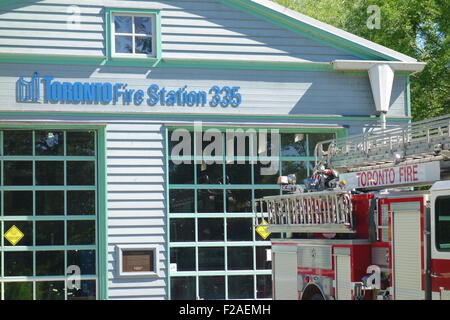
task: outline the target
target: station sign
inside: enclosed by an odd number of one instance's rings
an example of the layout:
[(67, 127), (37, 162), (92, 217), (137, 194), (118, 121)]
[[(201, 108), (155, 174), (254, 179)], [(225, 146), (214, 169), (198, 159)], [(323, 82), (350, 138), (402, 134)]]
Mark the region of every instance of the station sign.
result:
[(340, 174), (340, 181), (346, 181), (345, 189), (349, 190), (354, 189), (382, 189), (388, 187), (394, 188), (399, 186), (418, 185), (422, 185), (434, 182), (440, 180), (440, 165), (439, 161), (432, 161), (434, 162), (401, 165), (388, 168), (382, 168), (342, 174)]

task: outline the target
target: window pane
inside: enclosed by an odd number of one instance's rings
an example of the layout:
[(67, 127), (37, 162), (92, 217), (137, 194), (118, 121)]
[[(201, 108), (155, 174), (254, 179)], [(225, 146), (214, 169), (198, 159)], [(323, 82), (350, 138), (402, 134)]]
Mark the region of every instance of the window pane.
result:
[(277, 180), (280, 175), (280, 161), (273, 160), (271, 161), (274, 161), (269, 164), (264, 164), (264, 165), (260, 163), (259, 162), (254, 165), (254, 183), (257, 184), (277, 184)]
[(271, 269), (272, 267), (271, 261), (267, 261), (267, 253), (269, 249), (270, 251), (270, 247), (266, 246), (262, 247), (258, 246), (254, 248), (256, 248), (256, 269), (260, 270), (267, 269)]
[(307, 156), (306, 145), (306, 134), (300, 134), (291, 133), (287, 134), (281, 134), (281, 156), (292, 156), (294, 157)]
[(211, 164), (209, 165), (205, 164), (201, 164), (203, 165), (197, 165), (197, 183), (200, 184), (223, 184), (223, 164)]
[(31, 282), (6, 282), (2, 285), (4, 285), (4, 296), (5, 300), (32, 300), (33, 298), (33, 283)]
[(95, 191), (67, 191), (67, 215), (95, 215), (96, 212), (95, 207)]
[[(193, 156), (194, 150), (194, 138), (192, 133), (185, 129), (177, 129), (177, 130), (169, 132), (169, 137), (168, 142), (169, 146), (170, 156)], [(172, 142), (172, 138), (176, 140)]]
[(132, 37), (122, 36), (116, 36), (115, 39), (115, 52), (118, 53), (133, 53), (132, 42)]
[(71, 265), (75, 265), (80, 267), (81, 275), (96, 275), (96, 261), (95, 250), (72, 250), (67, 252), (67, 267)]
[(225, 270), (225, 255), (223, 247), (210, 247), (206, 248), (199, 248), (198, 250), (199, 258), (198, 256), (199, 270), (202, 271)]
[(136, 37), (135, 40), (135, 53), (142, 54), (151, 54), (152, 52), (152, 39), (148, 37)]
[(171, 277), (170, 282), (171, 280), (171, 300), (196, 300), (196, 277)]
[(32, 161), (4, 161), (4, 185), (33, 185), (33, 178)]
[(68, 300), (95, 300), (96, 298), (96, 281), (94, 280), (82, 280), (81, 283), (81, 288), (79, 289), (69, 289), (67, 294)]
[(203, 218), (198, 220), (198, 240), (206, 242), (207, 241), (224, 241), (224, 220), (215, 218)]
[(3, 140), (3, 148), (4, 152), (3, 155), (8, 156), (23, 155), (27, 155), (32, 156), (32, 131), (12, 131), (6, 130), (2, 132), (4, 137)]
[(68, 245), (88, 245), (95, 244), (95, 221), (67, 221), (67, 237)]
[(4, 215), (8, 216), (21, 215), (19, 216), (26, 215), (33, 215), (33, 191), (4, 191)]
[(29, 251), (19, 251), (17, 252), (4, 252), (4, 276), (33, 276), (33, 252)]
[(223, 201), (223, 197), (224, 191), (215, 189), (207, 189), (203, 190), (197, 190), (198, 198), (198, 213), (224, 213)]
[(257, 298), (260, 299), (268, 298), (272, 298), (272, 282), (271, 275), (257, 275)]
[[(23, 234), (24, 235), (22, 239), (19, 239), (21, 240), (14, 245), (17, 246), (32, 246), (33, 244), (33, 223), (30, 221), (5, 221), (4, 224), (4, 234), (14, 226), (20, 230)], [(4, 242), (5, 246), (14, 246), (4, 237), (5, 238)]]
[(64, 161), (37, 161), (35, 163), (36, 169), (35, 167), (36, 173), (36, 185), (64, 185)]
[(436, 218), (435, 216), (436, 224), (436, 246), (439, 251), (450, 251), (450, 196), (441, 196), (436, 199), (435, 207), (436, 213)]
[(147, 35), (152, 33), (152, 29), (151, 18), (149, 17), (136, 17), (134, 18), (135, 28), (135, 33), (140, 34), (147, 34)]
[(64, 294), (64, 288), (65, 284), (64, 281), (38, 281), (40, 282), (36, 282), (36, 299), (39, 300), (63, 300), (65, 299)]
[(227, 184), (252, 184), (251, 173), (252, 173), (251, 169), (251, 165), (248, 163), (242, 164), (238, 164), (235, 160), (235, 163), (226, 165), (226, 175), (227, 181), (226, 179)]
[(172, 184), (194, 184), (194, 165), (192, 164), (180, 164), (176, 165), (173, 161), (169, 161), (169, 183)]
[(177, 267), (177, 271), (195, 271), (195, 248), (171, 248), (170, 251), (170, 263), (174, 263)]
[(195, 241), (195, 219), (189, 219), (175, 218), (170, 220), (170, 242), (191, 242)]
[(228, 289), (229, 299), (254, 299), (254, 277), (250, 275), (251, 276), (228, 276)]
[[(280, 190), (278, 189), (264, 189), (262, 190), (255, 190), (255, 199), (261, 199), (267, 196), (273, 196), (280, 195)], [(264, 205), (263, 212), (267, 212), (267, 207), (265, 203)], [(258, 212), (261, 212), (261, 208), (258, 207), (254, 209)]]
[(308, 176), (308, 171), (307, 167), (312, 165), (311, 164), (311, 163), (307, 161), (283, 161), (282, 166), (282, 172), (283, 176), (286, 176), (290, 174), (296, 174), (297, 184), (304, 184), (304, 180), (309, 177)]
[(227, 218), (227, 241), (251, 241), (253, 237), (253, 231), (252, 218)]
[(114, 16), (115, 32), (118, 33), (132, 33), (132, 17), (130, 16)]
[(64, 269), (65, 271), (64, 262), (64, 251), (36, 251), (36, 275), (39, 276), (60, 275), (64, 275)]
[[(311, 133), (313, 134), (308, 134), (309, 144), (309, 154), (310, 156), (314, 156), (314, 150), (317, 143), (323, 141), (327, 140), (334, 139), (336, 135), (333, 133)], [(326, 151), (327, 151), (329, 144), (327, 144), (323, 146), (325, 152)]]
[(64, 221), (36, 221), (36, 245), (40, 246), (41, 245), (64, 245)]
[(95, 161), (67, 161), (67, 185), (95, 185)]
[(64, 215), (64, 191), (36, 191), (36, 215)]
[(194, 200), (194, 190), (170, 190), (170, 213), (195, 213)]
[(228, 247), (227, 252), (228, 270), (253, 270), (253, 247)]
[(66, 133), (67, 139), (67, 156), (91, 156), (95, 155), (95, 132), (91, 131), (81, 132), (72, 132), (70, 131)]
[(205, 276), (203, 277), (199, 277), (199, 291), (200, 299), (212, 300), (215, 299), (225, 299), (225, 276)]
[(35, 154), (39, 156), (60, 156), (64, 155), (64, 136), (63, 132), (41, 131), (35, 131)]
[(252, 212), (252, 190), (227, 190), (227, 212), (233, 213), (236, 212)]

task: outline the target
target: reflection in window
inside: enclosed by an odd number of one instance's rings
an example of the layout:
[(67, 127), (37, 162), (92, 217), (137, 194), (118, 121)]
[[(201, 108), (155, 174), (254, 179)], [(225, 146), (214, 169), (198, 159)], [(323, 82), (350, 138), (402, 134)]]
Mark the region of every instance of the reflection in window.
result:
[(195, 248), (187, 248), (181, 247), (183, 248), (172, 248), (170, 252), (170, 263), (176, 264), (176, 270), (179, 271), (195, 271)]
[(169, 161), (169, 183), (172, 184), (194, 184), (194, 165), (192, 164), (176, 164), (172, 161)]
[(153, 52), (152, 39), (153, 41), (152, 22), (153, 18), (149, 16), (116, 15), (114, 17), (114, 29), (113, 31), (114, 35), (115, 53), (133, 55), (151, 55)]
[(247, 276), (228, 276), (228, 288), (229, 294), (228, 299), (254, 299), (254, 278), (251, 274)]
[(36, 191), (36, 215), (64, 215), (64, 191)]
[(212, 300), (225, 299), (225, 276), (200, 276), (199, 279), (199, 289), (200, 299)]
[(64, 155), (64, 136), (63, 132), (38, 131), (35, 131), (35, 151), (36, 155), (41, 156), (60, 156)]
[(95, 195), (95, 191), (67, 191), (67, 215), (95, 215), (96, 210), (95, 209), (96, 198)]
[(23, 131), (19, 130), (15, 131), (11, 130), (4, 130), (3, 133), (3, 155), (8, 156), (32, 156), (32, 131)]
[(33, 191), (4, 191), (4, 215), (9, 216), (14, 216), (33, 215)]
[(312, 172), (313, 168), (312, 163), (308, 161), (283, 161), (282, 164), (282, 174), (285, 176), (291, 174), (296, 174), (297, 184), (303, 184), (304, 180), (309, 177), (308, 176), (308, 167), (310, 168), (310, 172)]
[(67, 237), (68, 245), (88, 245), (95, 244), (95, 221), (93, 220), (91, 221), (75, 220), (73, 221), (67, 221)]
[(64, 289), (65, 291), (65, 285), (64, 281), (40, 281), (36, 282), (36, 299), (39, 300), (64, 300), (65, 298)]
[(238, 212), (252, 212), (252, 190), (227, 190), (227, 212), (233, 213)]
[(227, 164), (226, 167), (226, 175), (227, 181), (226, 179), (227, 184), (252, 184), (252, 170), (251, 165), (250, 163), (240, 164), (235, 162), (234, 164)]
[(4, 275), (9, 277), (10, 276), (33, 276), (33, 252), (29, 251), (15, 251), (13, 252), (4, 252)]
[(224, 212), (223, 201), (224, 190), (210, 189), (201, 189), (197, 191), (198, 197), (198, 213), (220, 213)]
[(67, 161), (67, 185), (95, 185), (95, 161)]
[(67, 252), (67, 266), (75, 265), (79, 266), (82, 275), (96, 275), (96, 259), (95, 250), (72, 250)]
[(271, 275), (258, 275), (256, 276), (257, 280), (257, 299), (268, 299), (272, 298), (272, 282)]
[[(309, 150), (310, 156), (314, 156), (314, 150), (316, 146), (317, 143), (320, 142), (327, 140), (335, 139), (336, 135), (333, 133), (314, 133), (308, 135), (309, 141)], [(324, 151), (328, 150), (329, 143), (328, 143), (323, 146)]]
[(171, 289), (171, 300), (196, 300), (196, 277), (171, 277), (170, 281)]
[(95, 131), (89, 131), (77, 132), (69, 131), (66, 133), (67, 139), (67, 156), (95, 156)]
[(170, 190), (170, 213), (193, 213), (195, 209), (194, 208), (194, 190)]
[(36, 251), (36, 275), (39, 276), (64, 275), (64, 269), (65, 271), (64, 262), (64, 251)]
[(64, 161), (35, 161), (35, 172), (36, 185), (64, 185)]
[(7, 300), (32, 300), (33, 298), (33, 283), (31, 282), (6, 282), (3, 284), (4, 288), (4, 299)]
[(223, 219), (213, 218), (202, 218), (198, 220), (198, 241), (204, 242), (213, 241), (224, 241), (224, 223)]
[(36, 221), (36, 245), (43, 246), (64, 245), (64, 221)]
[(253, 247), (227, 247), (227, 254), (228, 270), (253, 270)]
[(221, 164), (212, 164), (208, 165), (204, 163), (200, 165), (197, 165), (197, 183), (200, 184), (223, 184), (223, 165)]
[(288, 134), (281, 134), (281, 156), (291, 157), (302, 157), (307, 156), (306, 139), (306, 134), (302, 133), (292, 133)]
[(268, 251), (269, 249), (270, 251), (270, 247), (264, 246), (257, 246), (256, 248), (255, 246), (256, 252), (256, 269), (261, 270), (267, 269), (271, 269), (272, 267), (271, 261), (268, 261), (267, 257)]
[(225, 270), (225, 247), (207, 247), (198, 249), (199, 261), (199, 271), (204, 271)]
[(69, 300), (95, 300), (96, 298), (96, 281), (94, 280), (82, 280), (81, 283), (81, 288), (79, 289), (75, 288), (73, 289), (69, 289), (67, 295)]
[(4, 161), (4, 185), (33, 185), (33, 166), (32, 161)]
[(253, 229), (252, 218), (227, 218), (227, 241), (251, 241), (253, 234)]
[(191, 242), (195, 241), (195, 219), (173, 218), (170, 221), (170, 242)]

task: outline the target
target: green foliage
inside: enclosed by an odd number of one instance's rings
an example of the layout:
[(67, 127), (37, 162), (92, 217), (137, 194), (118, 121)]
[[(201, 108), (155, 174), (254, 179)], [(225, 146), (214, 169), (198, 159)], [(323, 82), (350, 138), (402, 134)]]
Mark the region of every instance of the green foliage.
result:
[[(414, 120), (418, 120), (450, 113), (450, 41), (449, 37), (450, 21), (450, 1), (445, 0), (304, 0), (272, 0), (282, 5), (311, 17), (405, 54), (427, 63), (426, 68), (420, 73), (411, 76), (411, 89), (412, 113)], [(380, 7), (380, 28), (369, 28), (366, 22), (373, 20), (371, 16), (373, 12), (367, 10), (372, 4)]]

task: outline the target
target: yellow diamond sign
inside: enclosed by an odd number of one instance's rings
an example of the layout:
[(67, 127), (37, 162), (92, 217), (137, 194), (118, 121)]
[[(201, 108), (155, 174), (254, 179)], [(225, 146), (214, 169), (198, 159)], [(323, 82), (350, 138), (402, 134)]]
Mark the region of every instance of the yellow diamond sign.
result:
[(4, 236), (14, 247), (24, 236), (24, 235), (14, 224), (4, 235)]
[(256, 228), (256, 232), (265, 240), (266, 239), (270, 236), (271, 233), (267, 231), (268, 227), (268, 222), (265, 220), (263, 220), (261, 224)]

